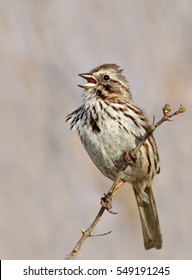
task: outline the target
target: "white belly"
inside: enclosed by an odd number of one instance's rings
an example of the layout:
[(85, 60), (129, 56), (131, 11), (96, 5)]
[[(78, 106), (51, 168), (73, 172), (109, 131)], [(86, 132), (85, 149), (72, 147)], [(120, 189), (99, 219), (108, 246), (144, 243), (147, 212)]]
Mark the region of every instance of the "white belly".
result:
[[(136, 145), (136, 140), (134, 136), (128, 132), (130, 128), (127, 127), (127, 131), (123, 128), (120, 128), (118, 122), (115, 120), (111, 120), (110, 122), (108, 121), (107, 125), (100, 126), (101, 131), (94, 134), (90, 127), (88, 129), (85, 125), (82, 131), (81, 129), (81, 138), (82, 142), (90, 157), (94, 163), (103, 174), (113, 180), (117, 175), (120, 171), (125, 169), (124, 152), (128, 149), (134, 149)], [(132, 173), (135, 173), (132, 167), (129, 166), (126, 171), (128, 174), (126, 175), (135, 175)], [(144, 130), (143, 128), (142, 134), (144, 134)]]

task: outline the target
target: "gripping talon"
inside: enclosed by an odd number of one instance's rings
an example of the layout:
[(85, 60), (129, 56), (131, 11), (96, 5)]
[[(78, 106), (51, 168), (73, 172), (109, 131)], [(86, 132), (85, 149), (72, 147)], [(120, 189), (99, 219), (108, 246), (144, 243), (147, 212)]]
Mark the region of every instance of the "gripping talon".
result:
[(104, 197), (101, 198), (101, 205), (111, 214), (117, 214), (117, 212), (113, 212), (112, 209), (112, 198), (108, 196), (108, 195), (104, 193)]
[(136, 160), (136, 156), (133, 156), (132, 151), (132, 150), (127, 149), (124, 153), (124, 159), (126, 164), (129, 165), (133, 165), (135, 160)]

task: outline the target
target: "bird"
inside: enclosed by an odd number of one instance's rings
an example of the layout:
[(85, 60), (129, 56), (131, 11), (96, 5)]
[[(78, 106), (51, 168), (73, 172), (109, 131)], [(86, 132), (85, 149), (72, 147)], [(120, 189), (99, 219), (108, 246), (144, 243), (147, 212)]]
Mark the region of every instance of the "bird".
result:
[(124, 75), (123, 70), (119, 65), (112, 63), (106, 63), (92, 69), (91, 71), (78, 75), (86, 81), (78, 86), (83, 89), (83, 96), (82, 105), (71, 113), (67, 115), (66, 122), (70, 122), (70, 128), (77, 131), (80, 137), (82, 143), (90, 158), (103, 175), (109, 178), (114, 182), (120, 173), (123, 173), (125, 181), (132, 185), (138, 207), (141, 223), (145, 250), (153, 248), (162, 249), (162, 237), (158, 215), (152, 187), (154, 176), (160, 172), (160, 161), (156, 142), (152, 134), (139, 149), (132, 164), (126, 165), (125, 151), (132, 151), (140, 143), (147, 131), (149, 124), (148, 120), (144, 112), (134, 103), (127, 79)]

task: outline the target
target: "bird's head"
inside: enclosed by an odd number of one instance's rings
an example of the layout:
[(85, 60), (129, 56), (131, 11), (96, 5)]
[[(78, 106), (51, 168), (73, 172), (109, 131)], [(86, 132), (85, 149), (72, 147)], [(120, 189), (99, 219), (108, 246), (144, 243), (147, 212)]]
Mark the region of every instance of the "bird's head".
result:
[(88, 82), (78, 85), (83, 88), (84, 88), (87, 95), (91, 95), (98, 98), (109, 99), (120, 98), (124, 99), (128, 101), (131, 100), (131, 94), (129, 90), (128, 83), (124, 75), (123, 74), (123, 69), (122, 69), (116, 64), (103, 64), (93, 69), (88, 73), (83, 73), (78, 75), (83, 78)]

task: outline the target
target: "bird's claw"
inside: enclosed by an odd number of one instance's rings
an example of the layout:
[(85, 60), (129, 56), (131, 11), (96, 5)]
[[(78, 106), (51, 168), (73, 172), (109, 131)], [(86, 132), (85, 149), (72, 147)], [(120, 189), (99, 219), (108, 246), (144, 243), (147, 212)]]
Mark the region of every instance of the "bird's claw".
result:
[(112, 198), (108, 196), (108, 195), (104, 193), (104, 197), (101, 198), (101, 205), (111, 214), (117, 214), (117, 212), (112, 211)]
[(136, 156), (132, 154), (132, 150), (128, 149), (124, 152), (124, 158), (126, 165), (133, 165), (136, 159)]

